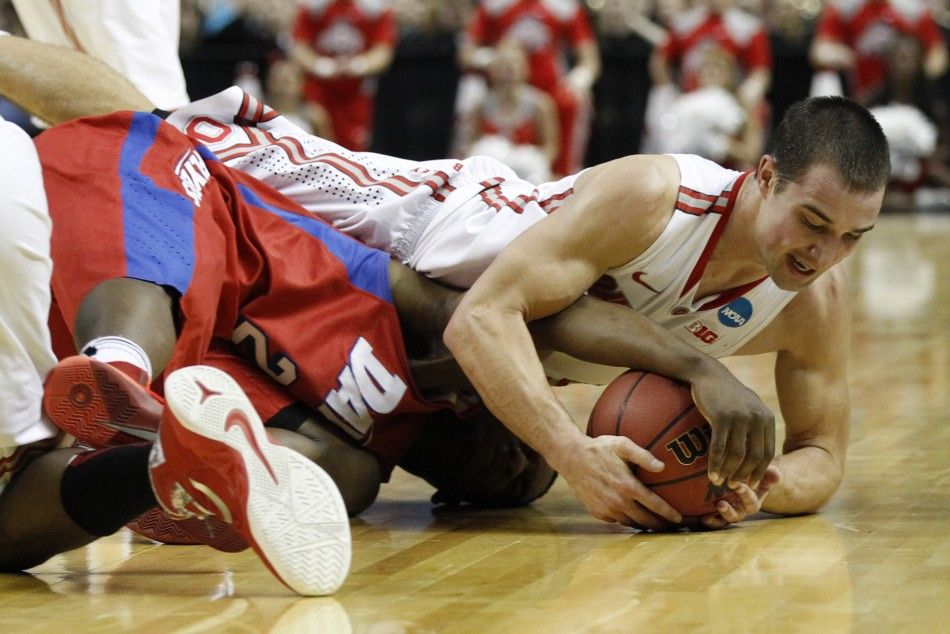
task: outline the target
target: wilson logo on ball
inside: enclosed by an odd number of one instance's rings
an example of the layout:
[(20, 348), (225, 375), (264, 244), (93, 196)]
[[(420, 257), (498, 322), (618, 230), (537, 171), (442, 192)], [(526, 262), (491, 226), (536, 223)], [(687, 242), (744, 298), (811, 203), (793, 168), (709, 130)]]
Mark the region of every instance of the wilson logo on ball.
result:
[(664, 446), (672, 453), (680, 464), (688, 466), (707, 454), (711, 437), (711, 425), (706, 422), (701, 425), (694, 426)]

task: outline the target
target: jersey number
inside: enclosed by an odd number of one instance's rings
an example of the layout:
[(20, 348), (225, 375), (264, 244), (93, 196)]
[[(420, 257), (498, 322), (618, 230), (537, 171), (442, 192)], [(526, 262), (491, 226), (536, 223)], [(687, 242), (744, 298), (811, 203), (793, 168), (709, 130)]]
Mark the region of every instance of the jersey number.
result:
[(270, 355), (268, 349), (267, 336), (261, 329), (242, 316), (232, 333), (231, 342), (244, 351), (245, 356), (252, 358), (262, 371), (283, 386), (290, 386), (298, 379), (298, 367), (292, 360), (282, 353)]

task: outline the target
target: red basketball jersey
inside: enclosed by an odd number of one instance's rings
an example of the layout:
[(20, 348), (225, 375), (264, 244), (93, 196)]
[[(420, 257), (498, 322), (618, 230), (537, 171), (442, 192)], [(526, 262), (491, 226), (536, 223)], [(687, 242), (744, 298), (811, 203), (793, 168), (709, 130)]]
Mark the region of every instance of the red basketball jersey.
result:
[(52, 287), (65, 324), (73, 324), (81, 301), (92, 288), (103, 281), (124, 276), (162, 285), (177, 298), (180, 334), (168, 369), (201, 363), (212, 344), (229, 343), (301, 403), (318, 410), (361, 443), (371, 442), (375, 424), (384, 424), (404, 414), (436, 411), (438, 406), (424, 400), (412, 384), (398, 320), (389, 289), (388, 256), (334, 230), (286, 198), (248, 176), (224, 166), (210, 152), (152, 114), (124, 112), (104, 117), (77, 120), (48, 130), (36, 139), (54, 226), (51, 247), (54, 263)]

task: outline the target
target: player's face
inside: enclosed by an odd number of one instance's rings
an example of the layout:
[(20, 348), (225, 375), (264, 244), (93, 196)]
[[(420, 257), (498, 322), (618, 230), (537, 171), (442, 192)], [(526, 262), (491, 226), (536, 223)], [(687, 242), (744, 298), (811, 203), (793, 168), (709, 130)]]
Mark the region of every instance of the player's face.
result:
[(849, 255), (857, 245), (862, 235), (873, 227), (882, 204), (884, 191), (869, 193), (855, 193), (848, 190), (834, 168), (824, 165), (815, 165), (797, 182), (785, 181), (784, 187), (779, 188), (776, 176), (764, 187), (763, 204), (756, 228), (761, 258), (774, 282), (782, 289), (796, 291), (805, 288), (823, 273)]

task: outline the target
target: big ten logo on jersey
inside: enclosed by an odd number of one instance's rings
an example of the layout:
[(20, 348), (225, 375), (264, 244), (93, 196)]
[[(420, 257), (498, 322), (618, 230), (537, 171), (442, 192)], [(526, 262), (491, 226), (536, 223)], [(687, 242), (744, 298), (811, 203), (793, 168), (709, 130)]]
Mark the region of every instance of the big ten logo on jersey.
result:
[(718, 340), (719, 336), (717, 333), (707, 327), (702, 321), (696, 320), (685, 326), (685, 328), (699, 340), (708, 345), (713, 343)]
[(329, 419), (337, 422), (345, 431), (358, 440), (363, 440), (369, 437), (373, 422), (372, 413), (387, 414), (391, 412), (398, 406), (407, 390), (407, 385), (398, 375), (389, 371), (374, 353), (372, 345), (361, 336), (350, 351), (347, 363), (338, 375), (338, 387), (329, 391), (324, 398), (324, 402), (317, 409)]
[(192, 201), (196, 207), (201, 205), (203, 188), (210, 181), (210, 172), (202, 159), (195, 149), (189, 149), (175, 165), (175, 172), (180, 180), (184, 192)]
[(688, 466), (707, 454), (711, 437), (711, 426), (707, 421), (700, 425), (694, 426), (664, 446), (671, 453), (681, 465)]

